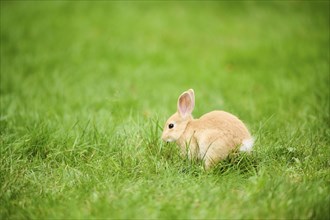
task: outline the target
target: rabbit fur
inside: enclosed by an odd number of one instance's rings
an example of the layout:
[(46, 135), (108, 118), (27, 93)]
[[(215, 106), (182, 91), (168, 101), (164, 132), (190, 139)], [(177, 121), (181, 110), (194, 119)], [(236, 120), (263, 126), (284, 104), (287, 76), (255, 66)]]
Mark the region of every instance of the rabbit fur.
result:
[(162, 139), (167, 142), (176, 142), (180, 149), (180, 154), (185, 157), (187, 154), (189, 159), (199, 159), (204, 161), (204, 166), (206, 170), (210, 168), (221, 160), (226, 158), (230, 152), (239, 147), (240, 151), (244, 151), (251, 152), (253, 144), (253, 139), (244, 123), (235, 116), (224, 111), (213, 111), (203, 115), (198, 119), (193, 118), (192, 114), (195, 104), (195, 97), (193, 89), (189, 89), (181, 94), (178, 99), (177, 108), (177, 112), (175, 113), (166, 121), (162, 135)]

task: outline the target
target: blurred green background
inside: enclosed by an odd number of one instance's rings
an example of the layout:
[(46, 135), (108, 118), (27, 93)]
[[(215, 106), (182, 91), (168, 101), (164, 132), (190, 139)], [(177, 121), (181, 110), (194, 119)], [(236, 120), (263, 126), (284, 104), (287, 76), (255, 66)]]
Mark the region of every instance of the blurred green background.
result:
[[(276, 218), (306, 218), (317, 219), (329, 217), (329, 135), (329, 1), (248, 1), (166, 2), (48, 1), (1, 1), (1, 118), (1, 175), (1, 201), (0, 216), (4, 219), (27, 218)], [(228, 160), (210, 172), (204, 172), (199, 165), (177, 157), (176, 146), (165, 146), (159, 139), (165, 119), (176, 110), (177, 96), (189, 88), (194, 88), (196, 95), (196, 107), (194, 113), (196, 117), (215, 109), (229, 111), (244, 120), (256, 138), (255, 153)]]

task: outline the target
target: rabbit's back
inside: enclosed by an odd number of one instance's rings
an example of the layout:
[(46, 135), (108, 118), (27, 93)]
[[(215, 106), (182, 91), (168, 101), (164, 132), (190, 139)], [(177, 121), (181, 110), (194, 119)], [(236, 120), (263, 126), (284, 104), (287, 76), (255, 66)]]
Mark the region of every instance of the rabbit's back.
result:
[(250, 137), (250, 134), (248, 130), (244, 124), (240, 119), (233, 115), (227, 112), (223, 111), (213, 111), (203, 115), (203, 116), (193, 122), (195, 123), (194, 127), (198, 129), (207, 130), (211, 129), (212, 130), (216, 130), (227, 133), (231, 133), (233, 136), (238, 137), (245, 139)]

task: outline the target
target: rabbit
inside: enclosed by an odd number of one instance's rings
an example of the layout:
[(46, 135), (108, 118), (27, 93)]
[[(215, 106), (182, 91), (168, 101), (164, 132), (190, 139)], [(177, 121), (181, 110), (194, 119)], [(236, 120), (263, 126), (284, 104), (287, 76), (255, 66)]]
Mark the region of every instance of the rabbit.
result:
[(252, 149), (254, 141), (247, 128), (242, 121), (235, 116), (224, 111), (213, 111), (205, 114), (198, 119), (193, 118), (192, 114), (195, 104), (195, 97), (193, 89), (189, 89), (181, 94), (178, 99), (177, 108), (177, 112), (172, 115), (166, 122), (162, 134), (162, 140), (166, 142), (176, 142), (180, 149), (181, 156), (188, 156), (189, 159), (195, 159), (202, 160), (206, 171), (215, 165), (221, 160), (225, 159), (229, 154), (231, 152), (239, 147), (240, 151), (250, 152)]

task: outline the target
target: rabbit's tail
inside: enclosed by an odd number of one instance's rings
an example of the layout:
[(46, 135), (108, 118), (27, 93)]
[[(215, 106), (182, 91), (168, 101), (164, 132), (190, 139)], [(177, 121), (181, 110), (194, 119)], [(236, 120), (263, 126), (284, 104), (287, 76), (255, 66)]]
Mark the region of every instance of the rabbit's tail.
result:
[(250, 139), (247, 139), (243, 140), (243, 141), (242, 145), (239, 150), (243, 152), (251, 152), (253, 147), (254, 142), (254, 138), (252, 136)]

